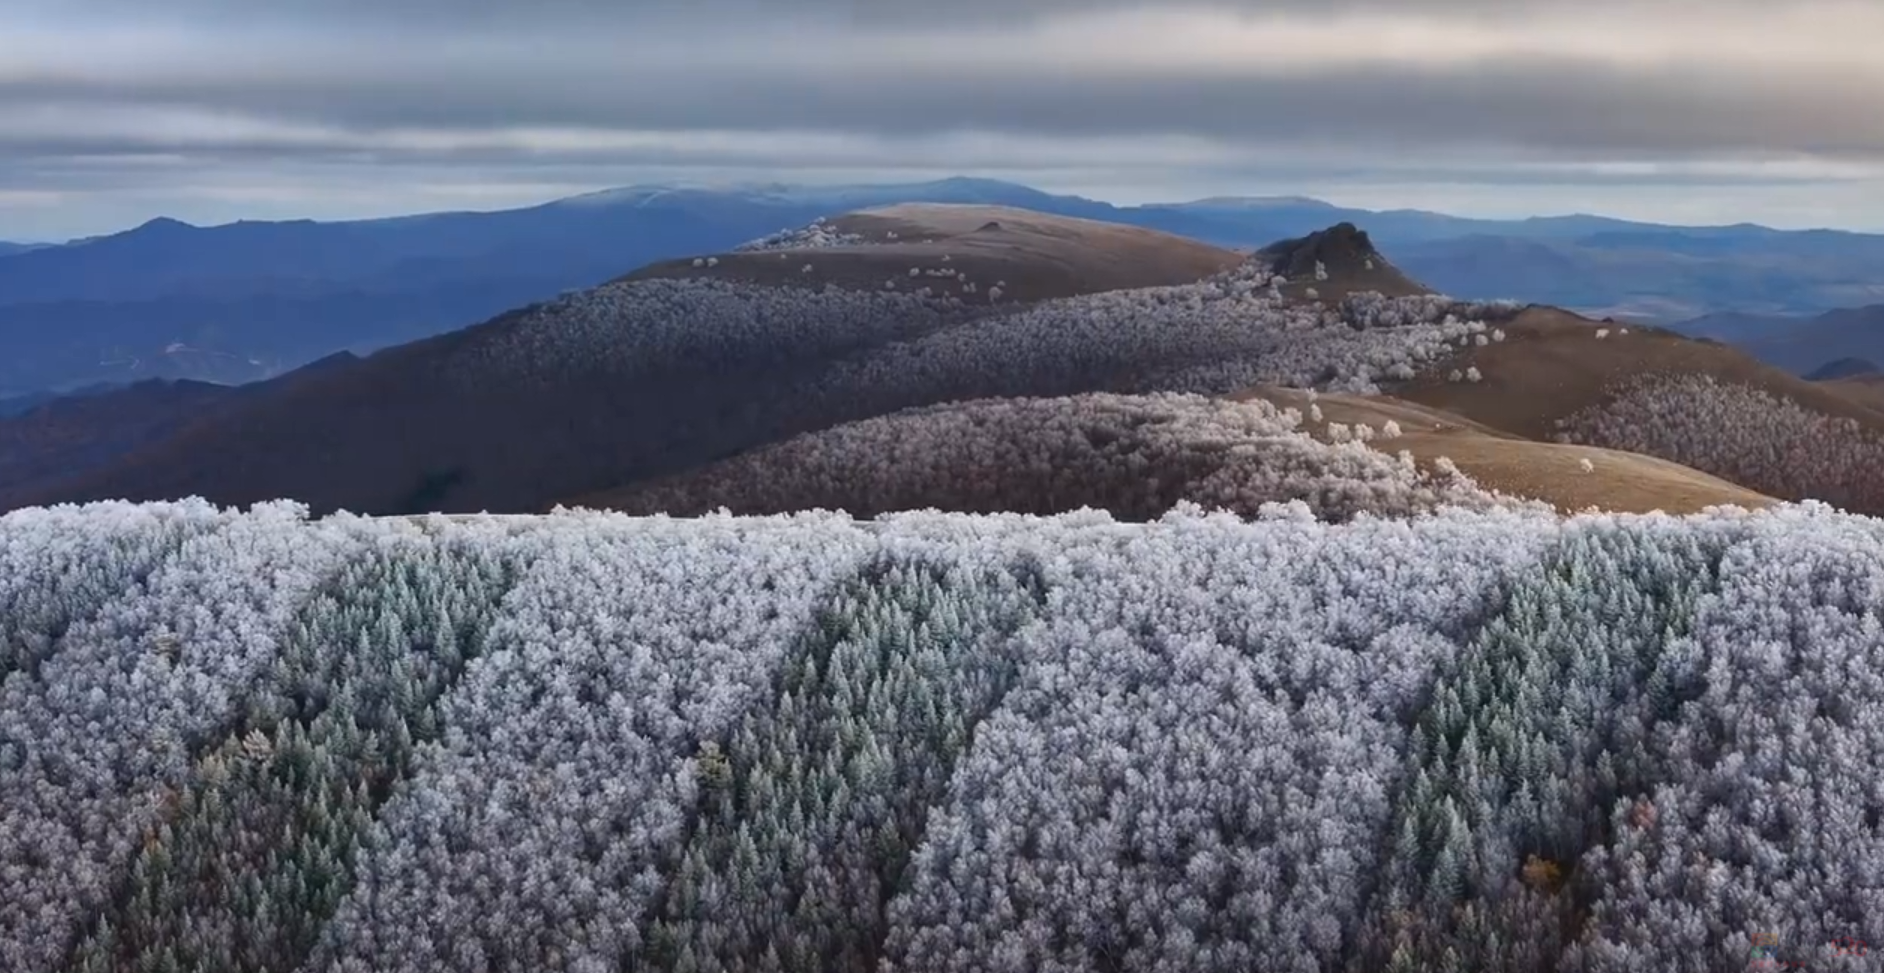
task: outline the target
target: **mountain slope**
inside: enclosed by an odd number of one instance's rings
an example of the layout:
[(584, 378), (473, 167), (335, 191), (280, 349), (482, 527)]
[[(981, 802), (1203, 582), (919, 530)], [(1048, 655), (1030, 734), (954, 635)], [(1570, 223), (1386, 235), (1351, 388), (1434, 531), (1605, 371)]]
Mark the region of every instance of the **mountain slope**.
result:
[(1458, 365), (1478, 367), (1485, 379), (1478, 383), (1446, 381), (1443, 376), (1430, 376), (1400, 389), (1396, 395), (1450, 411), (1509, 433), (1532, 439), (1547, 439), (1557, 432), (1557, 421), (1604, 400), (1613, 389), (1642, 376), (1661, 374), (1707, 375), (1797, 401), (1815, 411), (1868, 424), (1884, 422), (1884, 417), (1853, 405), (1821, 387), (1756, 360), (1728, 345), (1689, 338), (1662, 328), (1597, 323), (1556, 308), (1531, 307), (1501, 326), (1510, 340), (1464, 349)]
[[(1321, 415), (1306, 426), (1319, 439), (1344, 441), (1363, 425), (1373, 431), (1372, 445), (1385, 452), (1407, 451), (1424, 471), (1437, 472), (1443, 459), (1481, 487), (1503, 495), (1545, 502), (1567, 514), (1594, 508), (1612, 512), (1643, 513), (1658, 510), (1673, 514), (1693, 513), (1711, 506), (1730, 505), (1756, 509), (1771, 505), (1772, 498), (1716, 476), (1651, 455), (1597, 447), (1530, 440), (1499, 431), (1454, 414), (1390, 396), (1309, 395), (1302, 390), (1269, 388), (1240, 392), (1238, 399), (1260, 398), (1281, 406)], [(1389, 438), (1379, 435), (1391, 422), (1399, 434)]]
[(223, 402), (232, 391), (231, 387), (198, 382), (152, 380), (97, 394), (60, 397), (17, 416), (0, 418), (0, 493), (35, 489), (109, 463), (141, 445), (169, 437), (197, 414)]
[[(649, 263), (723, 251), (738, 243), (823, 216), (905, 202), (1004, 205), (1163, 230), (1221, 247), (1257, 247), (1345, 222), (1364, 224), (1408, 276), (1457, 297), (1545, 302), (1601, 314), (1633, 314), (1671, 320), (1728, 308), (1812, 313), (1884, 299), (1884, 237), (1743, 227), (1677, 228), (1583, 216), (1506, 221), (1475, 220), (1417, 211), (1372, 212), (1296, 198), (1219, 199), (1125, 207), (989, 180), (951, 179), (928, 183), (879, 186), (630, 187), (492, 213), (445, 213), (352, 222), (245, 222), (202, 228), (162, 218), (125, 232), (0, 257), (0, 396), (162, 376), (228, 382), (257, 380), (338, 350), (362, 351), (447, 331), (568, 290), (590, 287)], [(176, 342), (205, 351), (202, 362), (177, 360), (162, 351)]]
[(1806, 373), (1828, 362), (1848, 358), (1884, 361), (1884, 303), (1860, 307), (1835, 309), (1812, 317), (1761, 315), (1704, 316), (1673, 326), (1685, 333), (1715, 336), (1728, 340), (1762, 360), (1795, 373)]
[(1503, 502), (1542, 501), (1567, 512), (1593, 507), (1612, 511), (1690, 513), (1716, 504), (1763, 508), (1770, 498), (1673, 463), (1618, 451), (1526, 441), (1389, 396), (1317, 395), (1297, 389), (1263, 388), (1233, 395), (1234, 403), (1182, 396), (1083, 396), (1045, 400), (982, 400), (911, 410), (813, 433), (675, 476), (573, 499), (570, 505), (642, 515), (698, 516), (723, 507), (743, 516), (809, 509), (841, 509), (860, 518), (896, 511), (1065, 513), (1087, 505), (1126, 520), (1153, 520), (1183, 500), (1253, 518), (1266, 503), (1300, 500), (1320, 519), (1345, 520), (1360, 510), (1399, 517), (1443, 504), (1469, 507)]
[[(529, 277), (497, 273), (486, 279), (454, 281), (377, 291), (340, 286), (327, 293), (262, 295), (250, 298), (176, 297), (120, 302), (86, 300), (0, 306), (0, 390), (25, 391), (107, 381), (123, 383), (159, 378), (236, 384), (263, 380), (339, 351), (361, 353), (452, 330), (555, 293), (572, 285), (567, 277)], [(575, 271), (590, 284), (610, 277), (619, 269), (612, 263)]]
[(1377, 250), (1368, 234), (1348, 221), (1292, 239), (1278, 241), (1256, 251), (1255, 259), (1266, 264), (1270, 271), (1289, 280), (1282, 292), (1290, 297), (1337, 301), (1355, 293), (1373, 292), (1392, 297), (1432, 294), (1433, 290), (1404, 275)]
[[(110, 467), (42, 491), (6, 495), (5, 506), (80, 498), (205, 496), (229, 504), (295, 496), (322, 510), (392, 513), (426, 509), (524, 511), (642, 478), (672, 473), (793, 435), (917, 406), (969, 398), (1163, 390), (1217, 392), (1252, 384), (1330, 382), (1365, 387), (1394, 369), (1406, 372), (1469, 333), (1466, 318), (1490, 313), (1436, 297), (1304, 305), (1268, 296), (1269, 271), (1243, 264), (1199, 284), (1187, 284), (1234, 256), (1189, 243), (1186, 259), (1150, 264), (1126, 258), (1148, 243), (1171, 246), (1142, 231), (1035, 215), (1036, 230), (1003, 230), (989, 258), (1006, 261), (970, 281), (1072, 280), (1095, 288), (1129, 282), (1140, 289), (1067, 296), (1031, 304), (995, 301), (960, 284), (926, 295), (882, 288), (848, 289), (817, 275), (819, 260), (837, 267), (828, 247), (732, 254), (683, 278), (635, 278), (507, 314), (477, 327), (379, 352), (347, 369), (229, 409)], [(814, 270), (786, 283), (750, 284), (735, 274), (745, 258)], [(910, 259), (905, 244), (885, 244), (906, 277)], [(1088, 255), (1069, 264), (1068, 237), (1085, 240)], [(1165, 287), (1144, 287), (1152, 273), (1169, 275)], [(1107, 267), (1120, 273), (1117, 281), (1092, 276)], [(948, 266), (939, 257), (919, 275)]]
[[(964, 400), (1174, 392), (1222, 395), (1275, 385), (1391, 394), (1528, 445), (1508, 446), (1467, 435), (1456, 448), (1494, 483), (1568, 508), (1615, 486), (1615, 510), (1818, 497), (1861, 511), (1884, 511), (1884, 483), (1865, 471), (1884, 467), (1884, 415), (1835, 390), (1776, 371), (1729, 347), (1652, 328), (1607, 327), (1558, 309), (1477, 305), (1423, 293), (1392, 297), (1358, 290), (1369, 280), (1416, 289), (1353, 225), (1337, 225), (1267, 247), (1246, 261), (1227, 251), (1130, 227), (1006, 209), (938, 205), (869, 210), (754, 241), (732, 252), (653, 266), (604, 287), (509, 313), (475, 328), (386, 350), (359, 363), (220, 410), (117, 462), (50, 484), (0, 493), (0, 508), (76, 499), (204, 496), (228, 504), (294, 496), (321, 512), (530, 511), (685, 472), (793, 437), (914, 408)], [(1585, 482), (1556, 484), (1539, 470), (1569, 470), (1602, 460), (1604, 472)], [(1623, 459), (1570, 446), (1637, 452), (1650, 459)], [(1676, 438), (1642, 416), (1661, 413)]]
[(861, 519), (891, 512), (934, 508), (951, 512), (1053, 514), (1091, 507), (1125, 520), (1154, 520), (1185, 501), (1254, 518), (1265, 504), (1301, 501), (1320, 519), (1343, 522), (1365, 511), (1379, 516), (1408, 516), (1444, 505), (1486, 509), (1500, 502), (1463, 479), (1423, 472), (1357, 443), (1328, 444), (1301, 431), (1302, 416), (1259, 401), (1234, 403), (1195, 396), (1082, 395), (1048, 399), (975, 400), (909, 410), (812, 433), (671, 478), (575, 499), (574, 505), (644, 515), (698, 516), (724, 507), (739, 515), (787, 513), (807, 509), (841, 509)]
[(342, 283), (370, 293), (472, 279), (475, 275), (575, 279), (605, 264), (615, 273), (674, 254), (715, 251), (780, 228), (850, 209), (908, 201), (998, 203), (1013, 198), (1107, 211), (1111, 207), (1074, 198), (1059, 198), (1011, 184), (948, 179), (937, 183), (891, 185), (826, 192), (686, 190), (650, 187), (613, 190), (512, 210), (440, 213), (356, 221), (248, 221), (202, 228), (170, 219), (156, 219), (134, 229), (69, 246), (17, 254), (0, 263), (0, 304), (24, 304), (84, 300), (130, 301), (185, 296), (213, 296), (224, 300), (259, 296), (303, 296)]
[(1824, 383), (1827, 388), (1860, 406), (1884, 413), (1884, 374), (1869, 374), (1834, 380)]
[(40, 391), (14, 395), (0, 400), (0, 417), (8, 417), (20, 415), (48, 402), (66, 397), (94, 394), (125, 387), (117, 383), (100, 383), (64, 392)]
[(342, 352), (276, 378), (239, 387), (184, 380), (153, 380), (38, 401), (12, 415), (0, 415), (0, 495), (46, 488), (111, 465), (139, 449), (172, 438), (193, 423), (228, 406), (277, 393), (296, 384), (347, 366), (358, 359)]
[(1244, 260), (1241, 254), (1166, 233), (1092, 220), (1054, 216), (1008, 206), (960, 204), (902, 204), (863, 210), (818, 223), (804, 233), (776, 235), (744, 249), (714, 256), (710, 266), (695, 258), (657, 263), (623, 277), (629, 281), (658, 278), (735, 280), (751, 284), (836, 286), (857, 290), (949, 293), (968, 303), (1025, 302), (1096, 292), (1189, 282), (1228, 270)]
[(1499, 431), (1537, 441), (1571, 442), (1635, 452), (1672, 461), (1777, 499), (1822, 499), (1863, 513), (1884, 513), (1884, 483), (1874, 472), (1884, 468), (1884, 413), (1826, 386), (1807, 381), (1760, 362), (1731, 347), (1654, 328), (1601, 325), (1557, 309), (1534, 306), (1501, 326), (1508, 340), (1465, 348), (1454, 364), (1479, 371), (1480, 381), (1456, 381), (1431, 373), (1395, 389), (1393, 394), (1480, 422)]
[[(569, 290), (595, 286), (636, 267), (685, 254), (710, 253), (847, 208), (846, 201), (874, 205), (913, 200), (956, 202), (1046, 201), (1068, 210), (1108, 212), (1112, 207), (986, 180), (948, 181), (813, 191), (776, 187), (737, 192), (651, 188), (620, 190), (491, 213), (445, 213), (352, 222), (246, 222), (199, 228), (173, 220), (154, 220), (136, 229), (75, 244), (0, 257), (0, 396), (111, 381), (163, 377), (232, 382), (257, 380), (340, 350), (364, 351), (442, 333)], [(178, 342), (216, 354), (212, 367), (176, 360), (163, 350)]]

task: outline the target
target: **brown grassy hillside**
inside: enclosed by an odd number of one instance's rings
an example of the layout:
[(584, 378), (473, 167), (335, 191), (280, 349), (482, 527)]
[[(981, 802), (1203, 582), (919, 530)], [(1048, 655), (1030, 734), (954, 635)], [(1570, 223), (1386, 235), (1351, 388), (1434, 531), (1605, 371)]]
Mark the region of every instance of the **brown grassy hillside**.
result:
[(1244, 400), (1259, 398), (1312, 415), (1303, 428), (1323, 440), (1331, 440), (1329, 425), (1352, 427), (1364, 424), (1377, 431), (1393, 422), (1401, 434), (1390, 440), (1374, 440), (1376, 448), (1410, 451), (1424, 470), (1436, 470), (1443, 457), (1482, 487), (1503, 494), (1546, 502), (1567, 513), (1595, 507), (1607, 511), (1640, 513), (1660, 510), (1673, 514), (1693, 513), (1710, 506), (1729, 505), (1756, 508), (1772, 504), (1771, 498), (1711, 475), (1651, 456), (1581, 445), (1534, 442), (1434, 408), (1388, 396), (1319, 395), (1312, 399), (1302, 390), (1261, 387), (1232, 397)]
[(1884, 413), (1884, 374), (1870, 374), (1820, 383), (1834, 393), (1861, 407)]
[(1454, 381), (1448, 369), (1435, 369), (1393, 391), (1396, 396), (1456, 414), (1496, 430), (1530, 440), (1572, 442), (1649, 455), (1686, 466), (1779, 500), (1819, 499), (1866, 513), (1884, 513), (1884, 428), (1884, 410), (1869, 407), (1864, 398), (1793, 376), (1725, 345), (1653, 328), (1601, 324), (1555, 308), (1533, 307), (1500, 326), (1507, 340), (1466, 348), (1450, 368), (1477, 368), (1482, 381)]
[(1103, 291), (1184, 283), (1201, 279), (1238, 265), (1245, 257), (1233, 251), (1159, 231), (999, 206), (956, 204), (903, 204), (848, 213), (825, 223), (833, 233), (859, 238), (856, 242), (798, 248), (713, 254), (714, 266), (695, 266), (698, 257), (665, 261), (638, 270), (622, 279), (705, 277), (774, 285), (915, 291), (926, 287), (937, 293), (951, 293), (970, 303), (1025, 302)]
[[(1884, 414), (1857, 404), (1827, 388), (1766, 365), (1729, 346), (1650, 327), (1605, 325), (1557, 308), (1531, 307), (1500, 326), (1508, 340), (1464, 349), (1451, 368), (1477, 367), (1485, 378), (1478, 383), (1448, 381), (1444, 368), (1394, 390), (1395, 396), (1444, 410), (1524, 438), (1547, 440), (1558, 431), (1556, 422), (1605, 400), (1615, 388), (1639, 376), (1658, 374), (1708, 374), (1722, 382), (1745, 385), (1793, 400), (1814, 411), (1884, 425)], [(1603, 328), (1609, 332), (1605, 338), (1594, 337)]]

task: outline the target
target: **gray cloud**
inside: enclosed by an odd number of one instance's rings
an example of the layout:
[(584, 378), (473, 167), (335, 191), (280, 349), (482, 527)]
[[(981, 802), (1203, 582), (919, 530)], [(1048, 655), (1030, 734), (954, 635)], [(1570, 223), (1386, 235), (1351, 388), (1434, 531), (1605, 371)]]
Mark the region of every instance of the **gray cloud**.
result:
[[(19, 154), (275, 147), (281, 151), (347, 149), (380, 133), (419, 130), (464, 133), (559, 128), (679, 131), (838, 131), (897, 137), (966, 130), (1077, 137), (1161, 134), (1238, 141), (1346, 141), (1359, 147), (1488, 145), (1599, 157), (1784, 149), (1834, 157), (1884, 157), (1884, 113), (1874, 108), (1878, 92), (1837, 73), (1795, 75), (1782, 84), (1741, 71), (1680, 68), (1599, 71), (1586, 61), (1483, 62), (1441, 72), (1364, 67), (1276, 76), (1196, 75), (1070, 76), (1009, 70), (883, 75), (754, 68), (699, 77), (551, 68), (522, 78), (515, 69), (414, 76), (365, 66), (319, 78), (225, 78), (131, 85), (47, 79), (0, 86), (0, 114), (37, 105), (64, 105), (79, 113), (46, 125), (46, 135), (19, 123), (0, 129), (0, 151)], [(162, 125), (164, 107), (274, 120), (283, 131), (270, 137), (234, 124), (226, 137)], [(148, 132), (131, 125), (85, 132), (85, 110), (134, 105), (153, 112)], [(295, 134), (295, 125), (322, 131)]]
[[(163, 16), (186, 22), (208, 18), (223, 22), (334, 24), (383, 27), (405, 25), (427, 29), (483, 29), (491, 26), (544, 23), (629, 26), (665, 21), (727, 27), (727, 18), (740, 16), (766, 23), (805, 18), (863, 26), (933, 26), (955, 24), (1027, 25), (1046, 19), (1146, 8), (1145, 0), (928, 0), (552, 0), (403, 0), (397, 4), (371, 0), (272, 0), (264, 5), (247, 0), (166, 0)], [(1650, 6), (1692, 11), (1697, 17), (1725, 9), (1770, 9), (1775, 0), (1163, 0), (1159, 7), (1225, 10), (1246, 14), (1300, 13), (1326, 17), (1353, 12), (1439, 13), (1499, 17), (1521, 16), (1538, 11), (1569, 10), (1595, 15)], [(89, 0), (85, 7), (102, 17), (149, 16), (153, 6), (144, 0)], [(69, 17), (67, 0), (13, 0), (25, 9)]]
[[(1809, 10), (1809, 2), (1603, 0), (1596, 6), (1560, 0), (1274, 0), (1173, 6), (1134, 0), (657, 0), (627, 4), (594, 0), (408, 0), (395, 4), (364, 0), (178, 0), (164, 5), (18, 0), (17, 29), (0, 38), (0, 221), (8, 217), (7, 192), (79, 196), (215, 179), (264, 187), (290, 171), (314, 186), (374, 166), (388, 184), (448, 175), (542, 185), (581, 184), (638, 169), (748, 170), (760, 177), (805, 171), (926, 169), (1131, 176), (1162, 171), (1164, 184), (1234, 172), (1376, 181), (1477, 180), (1487, 185), (1748, 185), (1875, 180), (1884, 188), (1884, 67), (1852, 45), (1884, 12), (1849, 6)], [(1245, 20), (1187, 22), (1191, 10), (1238, 11)]]

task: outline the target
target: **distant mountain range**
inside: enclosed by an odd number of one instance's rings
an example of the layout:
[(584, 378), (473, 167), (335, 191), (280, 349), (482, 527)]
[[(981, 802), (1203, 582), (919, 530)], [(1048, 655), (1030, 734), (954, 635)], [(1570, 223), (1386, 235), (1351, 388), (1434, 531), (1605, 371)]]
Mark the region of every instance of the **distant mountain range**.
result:
[(1687, 229), (1586, 215), (1487, 221), (1414, 210), (1366, 211), (1300, 197), (1226, 198), (1127, 207), (990, 180), (958, 178), (920, 184), (820, 187), (773, 184), (719, 188), (647, 186), (605, 191), (514, 210), (446, 213), (346, 222), (242, 222), (206, 228), (162, 218), (124, 232), (54, 246), (0, 245), (0, 397), (162, 377), (235, 384), (262, 379), (337, 351), (364, 352), (475, 324), (508, 309), (600, 283), (653, 261), (725, 250), (741, 242), (827, 215), (901, 202), (984, 203), (1115, 222), (1181, 234), (1221, 246), (1255, 247), (1345, 221), (1362, 226), (1412, 276), (1454, 296), (1557, 304), (1590, 313), (1668, 322), (1719, 311), (1807, 314), (1884, 299), (1884, 236), (1828, 231), (1782, 231), (1749, 225)]
[(1884, 371), (1875, 363), (1866, 359), (1850, 358), (1841, 358), (1823, 365), (1804, 376), (1808, 381), (1829, 382), (1857, 379), (1884, 378)]
[(1712, 314), (1671, 325), (1674, 330), (1694, 336), (1711, 338), (1737, 346), (1768, 363), (1796, 373), (1814, 373), (1830, 363), (1847, 360), (1884, 362), (1884, 303), (1861, 307), (1838, 309), (1812, 316), (1729, 313)]

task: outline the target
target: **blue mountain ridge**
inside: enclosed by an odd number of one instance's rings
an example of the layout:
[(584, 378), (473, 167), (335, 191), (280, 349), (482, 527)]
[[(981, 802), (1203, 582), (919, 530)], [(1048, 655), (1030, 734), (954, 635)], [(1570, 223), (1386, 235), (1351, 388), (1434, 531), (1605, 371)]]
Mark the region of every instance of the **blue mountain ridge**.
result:
[(257, 380), (340, 350), (363, 352), (464, 327), (518, 306), (599, 283), (656, 260), (720, 251), (771, 232), (851, 210), (905, 201), (1006, 205), (1148, 227), (1228, 246), (1257, 247), (1344, 221), (1360, 224), (1402, 271), (1440, 290), (1468, 299), (1504, 297), (1669, 322), (1718, 311), (1805, 315), (1848, 305), (1884, 286), (1884, 236), (1830, 231), (1785, 231), (1756, 226), (1676, 227), (1583, 215), (1488, 221), (1417, 210), (1362, 211), (1304, 197), (1217, 198), (1126, 207), (997, 180), (960, 177), (922, 183), (822, 186), (771, 183), (724, 186), (674, 184), (630, 186), (492, 212), (445, 212), (352, 221), (242, 221), (206, 228), (163, 217), (122, 232), (51, 246), (0, 245), (0, 397), (160, 376), (233, 383)]

